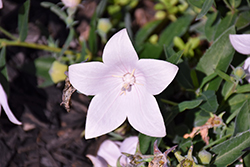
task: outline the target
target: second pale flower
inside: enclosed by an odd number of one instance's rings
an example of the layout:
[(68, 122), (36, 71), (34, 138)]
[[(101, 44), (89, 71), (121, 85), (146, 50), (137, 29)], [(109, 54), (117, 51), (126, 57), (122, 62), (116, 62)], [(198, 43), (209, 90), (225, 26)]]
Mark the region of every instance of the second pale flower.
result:
[(177, 66), (165, 61), (150, 59), (143, 59), (139, 60), (136, 52), (128, 36), (126, 29), (123, 29), (114, 35), (107, 43), (104, 49), (103, 56), (103, 63), (99, 62), (80, 63), (69, 66), (69, 79), (72, 85), (80, 92), (87, 95), (95, 95), (90, 104), (88, 109), (85, 132), (86, 139), (93, 138), (110, 132), (120, 126), (127, 118), (129, 122), (135, 129), (144, 134), (155, 137), (163, 137), (166, 135), (164, 122), (156, 100), (153, 95), (156, 95), (162, 92), (172, 81), (176, 75), (178, 70)]

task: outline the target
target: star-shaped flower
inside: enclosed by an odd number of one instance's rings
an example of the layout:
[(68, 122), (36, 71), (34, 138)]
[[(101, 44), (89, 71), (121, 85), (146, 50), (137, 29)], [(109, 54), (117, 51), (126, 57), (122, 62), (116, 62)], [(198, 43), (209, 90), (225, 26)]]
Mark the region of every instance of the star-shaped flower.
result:
[(156, 95), (160, 93), (171, 83), (178, 71), (178, 67), (166, 61), (149, 59), (139, 59), (127, 33), (125, 28), (114, 35), (107, 43), (104, 49), (103, 56), (103, 62), (91, 62), (76, 64), (69, 66), (69, 79), (72, 85), (80, 92), (87, 95), (95, 95), (90, 104), (88, 109), (85, 132), (85, 138), (87, 139), (96, 137), (107, 133), (117, 128), (128, 118), (129, 123), (137, 130), (142, 133), (151, 136), (158, 137), (162, 137), (166, 135), (164, 122), (158, 105), (153, 95)]
[(7, 96), (1, 84), (0, 85), (0, 114), (1, 112), (1, 106), (2, 106), (7, 116), (12, 123), (19, 125), (23, 124), (22, 123), (16, 119), (9, 107), (7, 99)]

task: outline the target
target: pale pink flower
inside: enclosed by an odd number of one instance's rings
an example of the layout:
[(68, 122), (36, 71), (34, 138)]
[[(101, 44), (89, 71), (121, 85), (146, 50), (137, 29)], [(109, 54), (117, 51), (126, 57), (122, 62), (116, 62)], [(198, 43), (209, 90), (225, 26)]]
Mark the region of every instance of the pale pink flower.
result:
[(235, 50), (239, 52), (239, 53), (246, 54), (250, 54), (250, 34), (245, 34), (237, 35), (235, 34), (231, 34), (229, 35), (230, 41)]
[(23, 124), (17, 120), (10, 109), (8, 104), (7, 97), (7, 96), (1, 84), (0, 85), (0, 114), (1, 112), (1, 106), (2, 106), (7, 116), (12, 123), (19, 125)]
[(0, 0), (0, 9), (4, 7), (3, 6), (2, 0)]
[(153, 95), (156, 95), (160, 93), (171, 83), (178, 71), (178, 67), (166, 61), (149, 59), (143, 59), (139, 60), (136, 52), (128, 36), (126, 29), (123, 29), (114, 35), (107, 43), (104, 49), (103, 56), (103, 62), (89, 62), (76, 64), (69, 66), (69, 79), (71, 83), (77, 90), (86, 95), (95, 95), (90, 104), (88, 109), (85, 132), (85, 138), (87, 139), (96, 137), (110, 132), (118, 127), (128, 118), (129, 123), (138, 131), (149, 136), (159, 137), (163, 137), (166, 135), (164, 122), (157, 102)]
[(116, 142), (109, 140), (105, 140), (101, 145), (97, 153), (97, 156), (89, 155), (86, 156), (91, 160), (94, 165), (94, 167), (108, 167), (108, 165), (109, 165), (113, 167), (117, 166), (118, 158), (121, 165), (122, 166), (128, 166), (129, 160), (126, 156), (121, 153), (135, 154), (136, 150), (136, 147), (138, 143), (138, 138), (137, 136), (133, 136), (133, 137), (126, 138), (122, 143), (120, 142)]
[(65, 6), (65, 7), (74, 8), (80, 4), (81, 0), (61, 0)]

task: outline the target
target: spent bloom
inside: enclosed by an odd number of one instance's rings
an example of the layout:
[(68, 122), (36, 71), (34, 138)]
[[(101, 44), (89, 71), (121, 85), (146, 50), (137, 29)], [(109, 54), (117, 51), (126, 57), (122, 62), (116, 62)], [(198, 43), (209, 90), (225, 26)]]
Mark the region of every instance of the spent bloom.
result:
[(5, 111), (7, 116), (12, 123), (19, 125), (23, 124), (22, 123), (16, 119), (9, 107), (7, 99), (7, 96), (1, 84), (0, 85), (0, 114), (1, 112), (1, 106), (3, 107), (4, 111)]
[(157, 102), (153, 95), (156, 95), (162, 92), (173, 80), (178, 70), (177, 66), (165, 61), (149, 59), (139, 59), (127, 33), (125, 28), (114, 35), (107, 43), (103, 52), (103, 62), (89, 62), (76, 64), (69, 66), (69, 79), (72, 85), (80, 92), (87, 95), (95, 95), (90, 104), (88, 109), (85, 132), (85, 138), (87, 139), (96, 137), (107, 133), (119, 127), (127, 118), (130, 124), (138, 131), (149, 136), (162, 137), (166, 135), (164, 122)]
[(116, 166), (117, 162), (120, 163), (121, 166), (127, 166), (129, 163), (129, 159), (124, 155), (122, 153), (134, 154), (136, 151), (136, 147), (138, 143), (138, 138), (137, 136), (134, 136), (127, 138), (122, 142), (116, 142), (109, 140), (105, 140), (101, 145), (97, 153), (97, 156), (89, 155), (86, 156), (91, 160), (95, 167), (108, 167), (108, 165), (112, 166)]
[[(235, 50), (242, 54), (246, 54), (246, 55), (250, 54), (250, 34), (243, 34), (241, 35), (231, 34), (229, 35), (230, 41)], [(246, 74), (245, 80), (246, 79), (250, 84), (250, 57), (248, 57), (245, 61), (242, 67), (244, 70)]]

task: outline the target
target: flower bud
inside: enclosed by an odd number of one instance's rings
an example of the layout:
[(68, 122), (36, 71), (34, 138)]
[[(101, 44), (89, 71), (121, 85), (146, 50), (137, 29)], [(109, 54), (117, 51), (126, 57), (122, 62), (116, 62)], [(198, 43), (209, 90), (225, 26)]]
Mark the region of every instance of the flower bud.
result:
[(199, 158), (203, 165), (204, 164), (209, 164), (211, 160), (212, 156), (211, 153), (207, 152), (209, 151), (203, 150), (199, 152), (198, 155)]
[(161, 10), (157, 11), (155, 14), (155, 18), (161, 20), (165, 18), (166, 16), (166, 12), (165, 12)]
[(54, 61), (52, 64), (51, 69), (50, 67), (49, 73), (51, 78), (54, 83), (57, 83), (66, 79), (65, 71), (67, 71), (68, 66), (57, 61)]
[(80, 4), (81, 0), (61, 0), (66, 7), (70, 8), (74, 8), (78, 5)]
[(158, 35), (156, 34), (152, 35), (149, 39), (150, 43), (155, 44), (157, 44), (158, 39)]
[(241, 67), (236, 67), (233, 72), (236, 79), (237, 80), (239, 80), (245, 77), (246, 74), (243, 68)]

